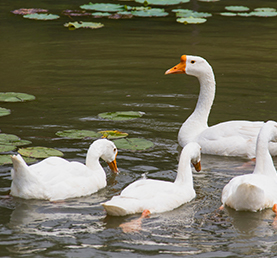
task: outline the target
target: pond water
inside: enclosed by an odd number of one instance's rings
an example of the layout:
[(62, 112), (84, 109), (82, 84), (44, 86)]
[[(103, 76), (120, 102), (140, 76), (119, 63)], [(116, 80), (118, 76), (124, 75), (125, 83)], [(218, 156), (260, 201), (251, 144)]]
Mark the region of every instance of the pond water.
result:
[[(78, 6), (87, 2), (74, 0), (42, 1), (1, 0), (0, 33), (1, 58), (0, 67), (1, 91), (25, 92), (36, 96), (36, 100), (22, 103), (1, 103), (1, 107), (9, 108), (12, 114), (1, 118), (1, 132), (19, 135), (23, 139), (32, 141), (32, 146), (52, 147), (62, 151), (66, 159), (84, 162), (90, 140), (70, 140), (54, 136), (57, 131), (66, 129), (105, 130), (118, 130), (129, 133), (129, 137), (140, 137), (151, 141), (156, 145), (151, 149), (138, 152), (119, 151), (117, 159), (120, 174), (114, 178), (104, 163), (108, 179), (108, 187), (88, 197), (72, 199), (57, 203), (13, 198), (8, 195), (11, 182), (10, 165), (0, 166), (0, 257), (165, 257), (191, 256), (196, 257), (274, 257), (277, 252), (277, 231), (272, 225), (274, 214), (270, 209), (258, 213), (239, 212), (229, 209), (218, 212), (222, 188), (233, 176), (253, 172), (254, 163), (246, 165), (247, 159), (202, 155), (202, 171), (194, 174), (194, 185), (197, 195), (194, 200), (173, 211), (160, 214), (154, 214), (142, 221), (141, 231), (133, 233), (124, 233), (119, 225), (137, 218), (141, 215), (118, 217), (107, 217), (100, 203), (119, 193), (126, 186), (146, 173), (148, 177), (171, 181), (175, 179), (178, 160), (177, 133), (182, 123), (194, 109), (199, 91), (198, 79), (185, 75), (164, 76), (164, 72), (179, 62), (181, 54), (199, 55), (208, 60), (214, 69), (217, 82), (216, 96), (209, 120), (210, 125), (223, 121), (236, 119), (257, 120), (277, 120), (277, 83), (276, 34), (277, 18), (241, 17), (225, 17), (218, 15), (228, 5), (241, 5), (241, 1), (231, 0), (208, 3), (193, 0), (189, 3), (166, 7), (167, 12), (178, 7), (213, 13), (206, 23), (199, 25), (184, 25), (176, 22), (173, 14), (163, 18), (138, 18), (115, 20), (109, 19), (73, 18), (79, 20), (102, 22), (106, 27), (97, 30), (83, 29), (71, 31), (62, 26), (71, 19), (65, 16), (53, 21), (38, 21), (25, 19), (9, 11), (21, 8), (45, 8), (58, 15), (65, 9), (78, 9)], [(129, 121), (111, 121), (100, 119), (97, 115), (102, 112), (130, 110), (146, 112), (142, 118)], [(275, 0), (247, 0), (242, 3), (252, 9), (259, 7), (277, 7)], [(136, 5), (129, 1), (119, 3)]]

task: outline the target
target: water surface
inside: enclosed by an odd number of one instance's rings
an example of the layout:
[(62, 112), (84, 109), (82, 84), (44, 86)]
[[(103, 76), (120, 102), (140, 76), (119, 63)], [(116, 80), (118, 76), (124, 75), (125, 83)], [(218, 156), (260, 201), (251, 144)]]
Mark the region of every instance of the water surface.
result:
[[(243, 159), (203, 155), (202, 160), (202, 171), (194, 174), (194, 184), (197, 196), (193, 201), (173, 211), (151, 216), (143, 221), (141, 232), (124, 234), (118, 225), (140, 217), (136, 215), (119, 218), (107, 217), (100, 203), (109, 199), (145, 173), (151, 178), (171, 181), (175, 179), (178, 160), (177, 133), (182, 123), (194, 109), (199, 90), (198, 80), (186, 75), (165, 76), (164, 71), (178, 63), (182, 54), (199, 55), (208, 60), (214, 69), (217, 83), (216, 97), (209, 120), (210, 125), (223, 121), (234, 119), (259, 120), (276, 120), (277, 81), (276, 34), (277, 18), (220, 17), (217, 13), (224, 10), (224, 5), (241, 5), (240, 1), (229, 0), (212, 3), (194, 2), (165, 8), (169, 10), (179, 7), (213, 13), (206, 24), (198, 25), (184, 25), (176, 23), (173, 15), (163, 18), (134, 18), (130, 20), (115, 20), (105, 19), (95, 20), (105, 24), (104, 28), (97, 30), (82, 30), (68, 31), (62, 24), (70, 20), (66, 17), (47, 22), (28, 20), (9, 12), (14, 9), (36, 7), (49, 9), (53, 13), (59, 14), (63, 9), (75, 9), (86, 2), (74, 1), (23, 1), (2, 0), (0, 4), (1, 14), (0, 42), (1, 50), (0, 75), (1, 79), (1, 91), (27, 92), (36, 96), (36, 101), (21, 103), (1, 103), (1, 107), (12, 109), (11, 115), (1, 118), (1, 132), (19, 135), (22, 139), (31, 140), (33, 146), (54, 147), (64, 152), (66, 159), (84, 162), (89, 140), (68, 140), (56, 137), (55, 132), (66, 129), (105, 130), (120, 130), (129, 133), (130, 137), (139, 137), (154, 141), (155, 147), (146, 151), (136, 152), (120, 151), (117, 160), (121, 173), (116, 177), (112, 176), (104, 163), (108, 178), (108, 187), (90, 196), (65, 201), (60, 203), (12, 198), (7, 195), (11, 184), (10, 169), (8, 165), (0, 167), (0, 233), (1, 237), (0, 252), (3, 257), (141, 257), (151, 256), (168, 257), (182, 256), (205, 257), (273, 257), (277, 251), (277, 232), (272, 226), (274, 215), (270, 209), (258, 213), (238, 212), (228, 209), (220, 213), (216, 211), (221, 204), (220, 199), (222, 188), (234, 176), (253, 171), (254, 163), (242, 167), (247, 161)], [(100, 112), (127, 110), (142, 111), (146, 114), (140, 119), (124, 122), (105, 121), (97, 117)], [(276, 7), (275, 1), (244, 1), (244, 5), (253, 9), (257, 7)]]

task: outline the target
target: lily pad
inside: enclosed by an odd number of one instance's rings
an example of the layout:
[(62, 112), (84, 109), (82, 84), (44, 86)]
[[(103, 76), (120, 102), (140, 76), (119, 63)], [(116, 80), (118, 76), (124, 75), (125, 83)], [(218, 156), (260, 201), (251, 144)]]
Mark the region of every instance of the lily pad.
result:
[(98, 18), (107, 17), (111, 15), (111, 13), (105, 12), (95, 12), (91, 14), (94, 18)]
[(88, 130), (77, 130), (71, 129), (73, 130), (69, 130), (59, 131), (55, 134), (60, 137), (64, 137), (74, 139), (93, 139), (102, 137), (100, 132), (96, 132)]
[(250, 13), (237, 13), (237, 16), (248, 17), (253, 16), (253, 13), (252, 15), (253, 12)]
[(141, 150), (145, 150), (154, 146), (153, 142), (140, 138), (126, 138), (122, 139), (114, 140), (114, 142), (118, 149), (130, 150), (132, 151)]
[(5, 102), (21, 102), (30, 100), (34, 100), (35, 98), (35, 96), (28, 94), (24, 93), (8, 92), (0, 92), (0, 101)]
[(237, 14), (236, 13), (228, 12), (224, 12), (220, 13), (220, 15), (225, 16), (237, 16)]
[(208, 13), (201, 12), (197, 12), (191, 11), (193, 12), (178, 12), (176, 13), (176, 17), (185, 18), (207, 18), (212, 16), (212, 14)]
[(31, 141), (25, 140), (21, 140), (18, 136), (11, 134), (0, 133), (0, 144), (4, 145), (8, 145), (21, 146), (31, 144)]
[(261, 17), (273, 17), (277, 16), (277, 12), (271, 12), (273, 11), (268, 12), (262, 11), (259, 12), (255, 11), (250, 13), (254, 16)]
[(114, 120), (126, 120), (135, 119), (143, 116), (144, 112), (137, 111), (139, 112), (133, 111), (124, 111), (122, 112), (110, 112), (102, 113), (98, 114), (98, 116), (105, 119)]
[(255, 8), (254, 11), (259, 12), (276, 12), (276, 9), (274, 8), (265, 7), (263, 8)]
[(100, 28), (104, 26), (102, 23), (86, 22), (70, 22), (63, 25), (66, 27), (67, 27), (72, 30), (81, 28), (85, 28), (96, 29)]
[(16, 146), (9, 144), (10, 145), (0, 143), (0, 151), (1, 153), (6, 152), (12, 151), (16, 149)]
[(168, 13), (163, 10), (165, 9), (157, 8), (153, 8), (145, 10), (132, 11), (132, 13), (134, 16), (141, 17), (164, 17), (168, 15)]
[(29, 147), (27, 148), (22, 148), (18, 150), (18, 154), (19, 153), (24, 156), (28, 157), (37, 158), (46, 158), (52, 156), (59, 156), (59, 157), (63, 156), (63, 153), (60, 151), (55, 149), (43, 147)]
[(243, 12), (249, 11), (249, 8), (244, 6), (227, 6), (224, 8), (228, 11)]
[(5, 116), (10, 114), (12, 112), (8, 109), (0, 107), (0, 116)]
[(208, 20), (204, 18), (197, 18), (189, 17), (187, 18), (179, 18), (178, 17), (177, 22), (187, 24), (199, 24), (204, 23)]
[(80, 6), (81, 9), (90, 10), (100, 11), (105, 12), (116, 12), (126, 10), (126, 7), (123, 5), (118, 4), (102, 3), (88, 3), (90, 4), (85, 4)]
[(65, 10), (61, 13), (64, 15), (71, 16), (91, 16), (92, 14), (87, 12), (84, 10)]
[[(4, 154), (6, 155), (0, 155), (0, 165), (12, 164), (11, 155), (10, 155)], [(24, 159), (26, 163), (33, 163), (37, 161), (36, 159), (27, 157), (23, 157), (23, 159)]]
[(123, 138), (128, 136), (128, 133), (122, 132), (116, 130), (112, 131), (114, 130), (108, 130), (106, 131), (99, 131), (101, 132), (98, 132), (102, 134), (104, 138), (110, 139), (114, 139)]
[(206, 2), (216, 2), (221, 0), (199, 0), (197, 1)]
[(54, 20), (59, 18), (60, 16), (52, 14), (41, 14), (36, 13), (32, 14), (28, 14), (23, 16), (25, 18), (39, 20)]
[(35, 8), (22, 8), (12, 11), (12, 13), (22, 15), (24, 15), (36, 13), (44, 13), (49, 11), (45, 9)]
[(190, 1), (191, 0), (135, 0), (136, 2), (146, 5), (174, 5), (182, 3), (186, 3)]

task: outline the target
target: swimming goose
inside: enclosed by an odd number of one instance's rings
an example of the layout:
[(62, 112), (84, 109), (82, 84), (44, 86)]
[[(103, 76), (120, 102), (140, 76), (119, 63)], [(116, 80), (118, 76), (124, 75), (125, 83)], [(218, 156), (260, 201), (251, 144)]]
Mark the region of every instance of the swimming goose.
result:
[(53, 201), (82, 196), (89, 195), (106, 186), (106, 174), (99, 161), (100, 157), (109, 164), (109, 166), (113, 172), (118, 172), (116, 161), (117, 149), (114, 143), (106, 139), (100, 139), (93, 142), (88, 150), (85, 165), (79, 162), (74, 161), (70, 162), (60, 157), (49, 157), (38, 163), (28, 166), (20, 155), (12, 155), (13, 168), (11, 171), (12, 181), (10, 194), (19, 197), (26, 199), (43, 199)]
[[(179, 130), (178, 139), (179, 144), (183, 147), (188, 143), (192, 141), (199, 143), (202, 149), (202, 153), (209, 154), (227, 156), (238, 156), (250, 158), (250, 159), (255, 157), (256, 138), (264, 122), (238, 121), (229, 121), (217, 124), (210, 127), (208, 125), (208, 118), (215, 95), (215, 80), (212, 68), (206, 60), (201, 57), (197, 56), (182, 55), (180, 63), (165, 72), (165, 74), (174, 74), (185, 73), (197, 77), (200, 84), (200, 92), (195, 110), (183, 124)], [(272, 155), (277, 155), (277, 143), (270, 143), (269, 149)]]
[(115, 196), (109, 201), (102, 204), (109, 215), (118, 216), (123, 216), (129, 214), (141, 213), (147, 209), (151, 213), (158, 213), (172, 210), (187, 202), (191, 201), (195, 196), (195, 192), (193, 186), (192, 172), (190, 163), (193, 163), (197, 171), (201, 171), (200, 158), (200, 146), (196, 143), (188, 143), (183, 149), (181, 153), (178, 167), (177, 176), (174, 182), (170, 182), (158, 180), (142, 178), (142, 179), (136, 181), (125, 188), (119, 196)]
[(258, 211), (267, 208), (272, 208), (277, 202), (277, 176), (273, 161), (268, 149), (268, 145), (270, 141), (277, 141), (277, 123), (273, 121), (269, 121), (263, 125), (258, 136), (256, 151), (256, 164), (252, 174), (243, 175), (235, 177), (225, 186), (222, 192), (222, 200), (223, 206), (226, 205), (236, 210), (241, 210)]

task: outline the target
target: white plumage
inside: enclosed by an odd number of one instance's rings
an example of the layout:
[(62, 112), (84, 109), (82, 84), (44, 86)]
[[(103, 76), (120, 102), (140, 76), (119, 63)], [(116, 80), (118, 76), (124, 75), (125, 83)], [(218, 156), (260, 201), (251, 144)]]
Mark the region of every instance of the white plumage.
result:
[[(200, 92), (195, 110), (183, 124), (179, 131), (178, 138), (179, 144), (183, 147), (188, 143), (194, 141), (200, 144), (202, 149), (202, 153), (209, 154), (227, 156), (238, 156), (251, 158), (255, 157), (255, 149), (257, 136), (264, 122), (238, 121), (229, 121), (217, 124), (210, 127), (208, 125), (208, 119), (211, 107), (213, 103), (215, 94), (215, 80), (212, 68), (206, 60), (200, 57), (196, 56), (183, 55), (179, 64), (168, 70), (167, 70), (165, 74), (185, 73), (197, 77), (200, 84)], [(269, 148), (272, 155), (277, 155), (277, 143), (270, 143)]]
[(258, 136), (256, 151), (256, 163), (255, 168), (252, 174), (238, 176), (232, 179), (224, 188), (222, 194), (222, 201), (223, 205), (226, 205), (237, 210), (243, 210), (256, 211), (272, 207), (277, 201), (277, 176), (273, 161), (268, 149), (268, 145), (270, 141), (277, 141), (277, 123), (273, 121), (269, 121), (264, 124)]
[(191, 161), (199, 172), (201, 168), (200, 161), (200, 146), (196, 143), (190, 143), (184, 147), (181, 153), (178, 167), (177, 176), (174, 182), (169, 182), (158, 180), (143, 178), (132, 183), (123, 190), (119, 196), (115, 196), (109, 201), (102, 204), (109, 215), (122, 216), (129, 214), (140, 213), (147, 209), (152, 213), (158, 213), (172, 210), (191, 200), (195, 197), (195, 192), (193, 186), (193, 182), (191, 166)]
[(40, 199), (51, 200), (51, 201), (83, 196), (91, 194), (106, 186), (106, 174), (99, 161), (100, 157), (108, 163), (111, 169), (115, 172), (117, 172), (116, 157), (117, 153), (117, 149), (113, 142), (106, 139), (99, 139), (92, 143), (87, 153), (86, 161), (86, 165), (74, 161), (70, 162), (60, 157), (49, 157), (40, 162), (30, 166), (28, 166), (19, 154), (12, 156), (13, 168), (11, 172), (12, 178), (11, 191), (11, 195), (27, 199)]

